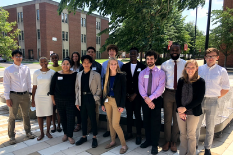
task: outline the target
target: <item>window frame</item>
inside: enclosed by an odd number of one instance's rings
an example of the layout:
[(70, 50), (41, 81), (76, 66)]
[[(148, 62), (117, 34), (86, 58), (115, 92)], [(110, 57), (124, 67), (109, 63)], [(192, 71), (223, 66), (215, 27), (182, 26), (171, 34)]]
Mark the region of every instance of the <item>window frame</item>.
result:
[(40, 29), (37, 29), (37, 39), (40, 40)]
[(66, 37), (65, 40), (68, 41), (68, 36), (69, 38), (68, 32), (66, 32), (65, 37)]

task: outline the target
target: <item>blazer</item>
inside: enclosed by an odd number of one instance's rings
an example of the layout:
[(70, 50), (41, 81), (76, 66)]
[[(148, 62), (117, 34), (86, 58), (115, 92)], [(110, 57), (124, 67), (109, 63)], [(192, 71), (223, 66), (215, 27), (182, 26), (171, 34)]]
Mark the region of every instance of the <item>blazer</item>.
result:
[(121, 69), (123, 71), (126, 73), (126, 77), (127, 83), (126, 82), (127, 89), (127, 93), (128, 95), (136, 93), (137, 95), (141, 95), (139, 94), (138, 85), (138, 77), (141, 71), (145, 69), (146, 67), (145, 65), (138, 61), (137, 60), (137, 64), (134, 72), (134, 74), (132, 77), (131, 68), (131, 62), (129, 62), (123, 65)]
[[(100, 74), (94, 71), (90, 70), (89, 84), (90, 90), (93, 96), (96, 103), (100, 105), (100, 98), (102, 94), (101, 85), (101, 78)], [(83, 71), (82, 71), (78, 73), (76, 79), (75, 88), (76, 96), (76, 100), (75, 105), (77, 105), (81, 106), (81, 79)]]
[[(193, 98), (191, 102), (187, 105), (185, 107), (187, 110), (192, 109), (193, 115), (196, 116), (200, 116), (202, 113), (202, 109), (201, 104), (203, 100), (205, 93), (205, 82), (203, 78), (199, 78), (197, 81), (192, 83), (193, 93)], [(177, 108), (182, 107), (184, 106), (181, 104), (182, 90), (183, 85), (185, 81), (184, 78), (180, 78), (178, 82), (176, 93), (175, 97), (176, 99)]]
[[(125, 108), (123, 107), (125, 107), (126, 93), (126, 77), (124, 73), (117, 73), (115, 79), (113, 86), (113, 90), (115, 99), (116, 101), (117, 107)], [(103, 106), (104, 104), (104, 103), (107, 97), (107, 94), (105, 97), (104, 95), (101, 103), (102, 103)], [(105, 81), (105, 77), (104, 75), (103, 82)], [(109, 90), (106, 91), (109, 92)], [(107, 88), (109, 88), (108, 86)], [(103, 84), (104, 86), (104, 83)]]

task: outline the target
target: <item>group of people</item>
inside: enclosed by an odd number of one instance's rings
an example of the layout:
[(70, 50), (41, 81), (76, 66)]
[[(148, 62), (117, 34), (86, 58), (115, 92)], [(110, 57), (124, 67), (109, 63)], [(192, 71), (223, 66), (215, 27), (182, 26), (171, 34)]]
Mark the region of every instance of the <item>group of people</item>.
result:
[[(110, 58), (101, 65), (95, 61), (96, 51), (94, 47), (87, 47), (87, 55), (80, 57), (78, 52), (72, 53), (71, 59), (67, 58), (63, 59), (61, 66), (58, 64), (59, 56), (55, 53), (51, 54), (51, 58), (53, 65), (48, 67), (48, 61), (46, 57), (41, 57), (39, 61), (41, 68), (35, 71), (33, 75), (33, 87), (31, 92), (31, 82), (30, 71), (28, 67), (21, 64), (22, 60), (22, 53), (17, 50), (12, 52), (12, 57), (14, 64), (6, 68), (4, 74), (4, 93), (9, 110), (8, 136), (12, 145), (16, 143), (15, 136), (15, 119), (20, 105), (24, 122), (24, 127), (27, 137), (32, 139), (36, 137), (31, 132), (29, 113), (30, 103), (30, 95), (32, 95), (32, 100), (31, 105), (36, 107), (36, 114), (41, 132), (41, 135), (37, 139), (38, 141), (44, 138), (43, 122), (43, 118), (46, 117), (47, 126), (46, 137), (52, 138), (50, 132), (51, 119), (53, 123), (52, 132), (61, 132), (63, 129), (64, 134), (62, 141), (68, 141), (74, 145), (73, 133), (82, 130), (82, 136), (75, 144), (80, 145), (87, 141), (87, 134), (93, 133), (92, 145), (93, 149), (98, 146), (97, 138), (99, 117), (99, 105), (103, 111), (107, 113), (107, 129), (103, 136), (106, 137), (111, 136), (111, 142), (104, 148), (108, 149), (114, 147), (116, 144), (115, 138), (119, 137), (121, 145), (120, 154), (124, 154), (128, 149), (126, 140), (133, 138), (132, 128), (135, 121), (136, 131), (136, 138), (135, 143), (142, 148), (146, 148), (152, 145), (151, 154), (158, 154), (158, 143), (160, 135), (161, 121), (161, 109), (163, 106), (164, 112), (164, 134), (166, 142), (161, 150), (177, 152), (177, 140), (180, 132), (180, 155), (195, 155), (198, 144), (203, 117), (207, 118), (206, 119), (205, 155), (211, 155), (210, 149), (213, 141), (215, 121), (218, 105), (218, 98), (222, 97), (229, 91), (230, 87), (227, 71), (215, 63), (219, 57), (219, 51), (214, 48), (207, 49), (205, 53), (205, 59), (207, 63), (199, 67), (195, 60), (190, 60), (186, 61), (180, 58), (180, 45), (177, 43), (173, 43), (170, 50), (171, 59), (165, 61), (159, 69), (155, 64), (158, 57), (157, 53), (153, 51), (147, 51), (145, 55), (145, 65), (137, 60), (138, 54), (138, 48), (130, 48), (130, 62), (125, 64), (117, 59), (118, 49), (116, 45), (110, 45), (106, 48)], [(121, 114), (124, 110), (126, 107), (127, 119), (127, 133), (124, 134), (120, 124)], [(141, 133), (142, 123), (144, 126), (146, 139), (142, 144), (142, 138)], [(141, 116), (141, 108), (143, 112), (143, 122)], [(75, 118), (77, 115), (77, 124), (75, 127)], [(58, 125), (55, 124), (55, 118), (57, 118)], [(133, 115), (136, 117), (134, 122)], [(60, 123), (63, 125), (61, 130)]]

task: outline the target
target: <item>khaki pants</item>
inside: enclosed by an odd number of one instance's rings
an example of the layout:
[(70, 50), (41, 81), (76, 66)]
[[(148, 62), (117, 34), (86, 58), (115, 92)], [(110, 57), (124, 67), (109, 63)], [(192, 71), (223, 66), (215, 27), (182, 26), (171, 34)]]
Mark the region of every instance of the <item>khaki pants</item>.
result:
[(22, 115), (24, 125), (24, 127), (26, 134), (30, 132), (31, 131), (30, 120), (29, 113), (30, 105), (30, 101), (29, 94), (27, 93), (23, 95), (13, 94), (15, 93), (10, 93), (10, 98), (13, 104), (12, 107), (9, 107), (9, 113), (8, 130), (8, 134), (9, 138), (15, 137), (15, 122), (16, 116), (18, 112), (18, 109), (19, 105), (22, 113)]
[(115, 141), (115, 140), (116, 132), (120, 140), (122, 146), (125, 146), (126, 144), (122, 128), (121, 129), (120, 122), (121, 114), (118, 110), (117, 104), (116, 103), (115, 98), (108, 97), (108, 102), (106, 102), (104, 103), (107, 115), (107, 116), (109, 123), (110, 132), (111, 136), (111, 140), (114, 141)]
[(180, 147), (179, 145), (180, 151), (180, 155), (196, 155), (196, 131), (199, 120), (199, 116), (189, 115), (187, 115), (187, 119), (185, 121), (181, 120), (178, 114), (177, 115), (177, 120), (180, 132)]
[[(99, 120), (99, 104), (96, 104), (96, 110), (95, 108), (96, 116), (96, 120), (97, 126), (98, 128)], [(88, 118), (87, 129), (87, 133), (90, 133), (91, 129), (91, 121), (89, 116)]]

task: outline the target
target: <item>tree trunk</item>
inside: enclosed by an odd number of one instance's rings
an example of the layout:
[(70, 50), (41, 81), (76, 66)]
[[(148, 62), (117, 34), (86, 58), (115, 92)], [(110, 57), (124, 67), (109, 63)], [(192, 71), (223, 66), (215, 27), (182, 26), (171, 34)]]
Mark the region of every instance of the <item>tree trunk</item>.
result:
[(141, 50), (140, 55), (140, 62), (142, 62), (142, 54), (143, 52)]

